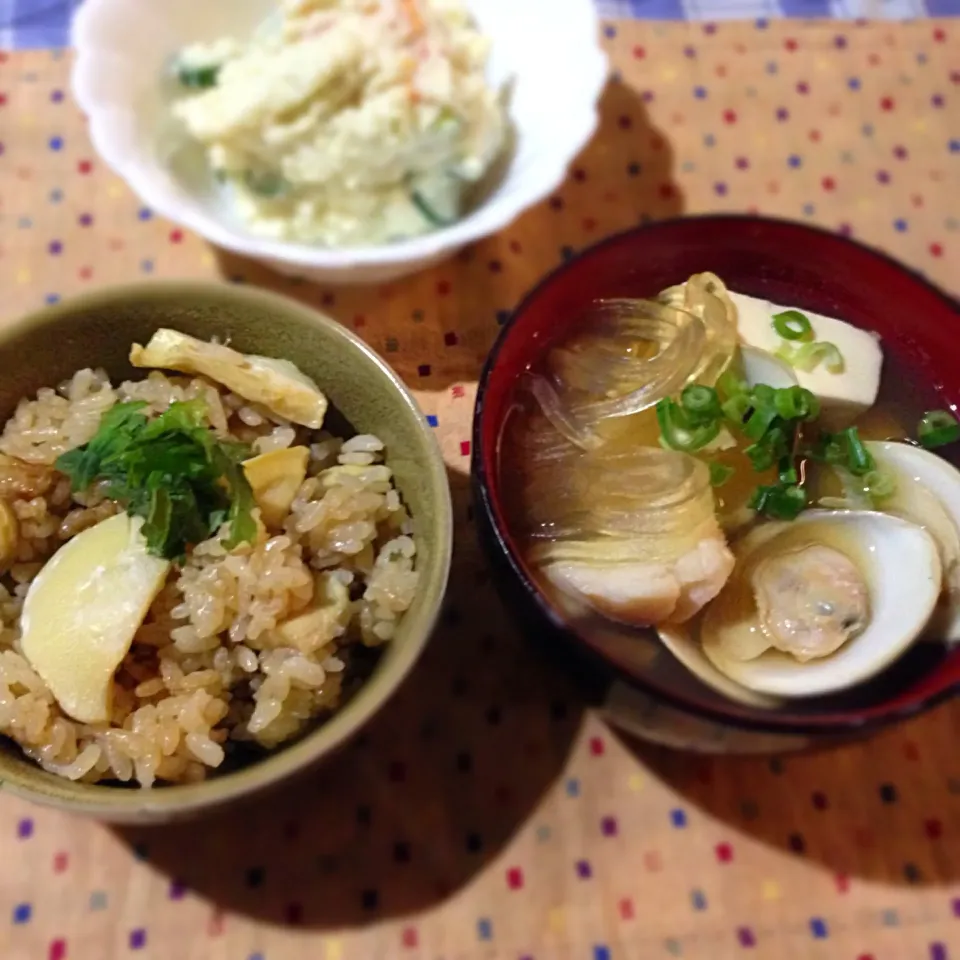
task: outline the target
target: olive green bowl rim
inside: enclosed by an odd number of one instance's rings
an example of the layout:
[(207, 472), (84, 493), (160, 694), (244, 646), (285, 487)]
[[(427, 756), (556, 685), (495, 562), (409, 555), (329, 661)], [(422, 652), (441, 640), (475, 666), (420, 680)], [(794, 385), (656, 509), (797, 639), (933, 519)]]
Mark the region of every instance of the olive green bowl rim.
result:
[(273, 313), (278, 323), (291, 314), (308, 323), (331, 332), (347, 350), (357, 350), (394, 390), (398, 406), (406, 407), (419, 420), (427, 459), (421, 466), (428, 474), (428, 491), (435, 504), (437, 537), (427, 567), (428, 575), (421, 584), (428, 601), (419, 612), (421, 620), (386, 674), (367, 681), (381, 686), (377, 696), (362, 703), (354, 701), (304, 738), (239, 770), (195, 784), (169, 785), (147, 789), (88, 784), (81, 796), (63, 795), (53, 785), (49, 791), (36, 789), (28, 776), (7, 770), (0, 777), (0, 789), (33, 802), (90, 816), (129, 822), (183, 816), (257, 793), (307, 768), (334, 751), (357, 732), (374, 715), (403, 683), (424, 649), (438, 619), (449, 576), (453, 544), (453, 511), (445, 464), (436, 438), (412, 393), (385, 360), (356, 335), (334, 319), (291, 298), (262, 289), (199, 281), (153, 281), (107, 287), (74, 297), (0, 325), (0, 343), (14, 342), (32, 328), (58, 325), (78, 313), (128, 301), (141, 302), (146, 298), (174, 301), (188, 300), (192, 296), (204, 302), (220, 299), (225, 309), (236, 304), (257, 306)]

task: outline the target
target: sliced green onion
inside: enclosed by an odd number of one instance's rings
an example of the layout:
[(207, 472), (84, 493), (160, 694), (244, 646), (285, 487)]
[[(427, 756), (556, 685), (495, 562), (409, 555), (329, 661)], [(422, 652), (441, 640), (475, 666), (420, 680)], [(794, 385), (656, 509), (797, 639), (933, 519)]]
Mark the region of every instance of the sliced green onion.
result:
[(880, 500), (888, 498), (896, 492), (896, 484), (894, 476), (889, 472), (879, 469), (875, 469), (868, 472), (864, 477), (864, 487), (869, 496), (874, 500)]
[(813, 340), (814, 335), (811, 323), (806, 315), (796, 310), (787, 310), (773, 316), (772, 320), (773, 326), (778, 335), (788, 341), (806, 341)]
[(798, 348), (793, 346), (790, 343), (784, 342), (774, 351), (774, 356), (783, 361), (792, 367), (794, 364)]
[(802, 512), (807, 503), (807, 496), (804, 488), (794, 485), (787, 486), (760, 486), (754, 493), (748, 505), (752, 508), (770, 518), (784, 520), (793, 520)]
[(690, 384), (683, 389), (680, 400), (681, 405), (690, 422), (696, 424), (718, 420), (723, 415), (717, 391), (711, 387), (695, 384)]
[(825, 341), (818, 341), (813, 343), (806, 343), (797, 350), (792, 361), (794, 367), (803, 372), (812, 372), (822, 361), (825, 365), (827, 370), (833, 374), (842, 374), (845, 368), (844, 358), (835, 344)]
[(782, 427), (774, 426), (757, 442), (745, 448), (744, 453), (750, 460), (756, 472), (762, 472), (768, 469), (788, 454), (788, 447), (786, 434)]
[(752, 409), (752, 405), (749, 395), (741, 393), (742, 394), (733, 395), (722, 404), (722, 410), (725, 417), (732, 423), (742, 428), (747, 413)]
[(710, 478), (710, 482), (712, 486), (716, 488), (722, 486), (732, 477), (735, 472), (733, 467), (715, 462), (709, 463)]
[(933, 410), (925, 413), (919, 422), (917, 433), (919, 441), (923, 446), (930, 449), (956, 442), (960, 437), (960, 424), (950, 412), (945, 410)]
[(289, 192), (291, 185), (283, 176), (273, 171), (258, 172), (248, 169), (244, 174), (244, 181), (249, 190), (256, 195), (269, 199), (281, 197)]
[(768, 405), (774, 403), (776, 392), (776, 388), (764, 383), (760, 383), (755, 385), (752, 391), (752, 395), (755, 405)]
[(722, 397), (729, 399), (747, 393), (748, 389), (747, 383), (739, 377), (732, 370), (728, 369), (717, 379), (717, 390)]
[(220, 65), (210, 65), (199, 67), (181, 65), (177, 72), (179, 83), (185, 87), (192, 89), (207, 89), (216, 86), (220, 70)]
[(797, 484), (798, 480), (798, 472), (790, 457), (785, 457), (780, 459), (779, 470), (779, 479), (780, 483), (788, 486)]
[(669, 398), (665, 398), (656, 403), (656, 412), (662, 440), (671, 449), (692, 453), (707, 445), (719, 434), (720, 426), (719, 419), (705, 424), (692, 425), (677, 402)]
[(806, 448), (802, 454), (818, 462), (830, 465), (838, 465), (846, 462), (846, 449), (839, 436), (828, 433), (822, 431), (817, 437), (813, 445)]
[(779, 415), (774, 404), (770, 401), (769, 405), (755, 403), (752, 413), (743, 425), (743, 432), (751, 440), (758, 441), (767, 431)]
[(856, 427), (849, 427), (839, 435), (846, 444), (846, 466), (856, 477), (863, 477), (871, 471), (875, 469), (876, 465), (873, 457), (864, 446), (860, 438)]

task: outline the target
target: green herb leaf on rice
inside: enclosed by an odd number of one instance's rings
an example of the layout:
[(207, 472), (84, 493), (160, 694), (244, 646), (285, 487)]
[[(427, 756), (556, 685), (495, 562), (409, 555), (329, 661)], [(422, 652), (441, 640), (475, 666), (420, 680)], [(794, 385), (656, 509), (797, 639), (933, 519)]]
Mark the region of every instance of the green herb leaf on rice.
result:
[(223, 542), (228, 549), (256, 540), (257, 526), (253, 515), (254, 497), (241, 465), (251, 452), (243, 443), (220, 441), (205, 423), (206, 405), (202, 399), (174, 403), (151, 421), (145, 413), (142, 401), (117, 404), (102, 417), (97, 433), (89, 443), (59, 457), (56, 468), (69, 477), (74, 491), (86, 490), (97, 481), (105, 482), (108, 496), (122, 503), (127, 512), (144, 520), (142, 532), (152, 553), (172, 560), (184, 557), (188, 546), (214, 535), (226, 521), (229, 527)]

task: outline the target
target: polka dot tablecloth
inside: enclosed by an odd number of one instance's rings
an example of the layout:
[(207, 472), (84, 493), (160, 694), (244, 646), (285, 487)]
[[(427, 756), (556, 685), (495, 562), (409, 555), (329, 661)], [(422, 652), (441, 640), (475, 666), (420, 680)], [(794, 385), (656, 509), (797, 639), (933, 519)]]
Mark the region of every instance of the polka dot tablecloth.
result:
[(624, 741), (584, 709), (568, 679), (528, 651), (494, 598), (474, 541), (467, 499), (470, 419), (479, 366), (508, 311), (537, 278), (587, 243), (642, 220), (709, 210), (759, 211), (814, 222), (881, 247), (956, 292), (960, 260), (960, 25), (944, 21), (893, 26), (787, 22), (732, 25), (609, 23), (605, 34), (616, 72), (603, 98), (601, 130), (559, 191), (508, 230), (427, 274), (376, 289), (342, 290), (290, 284), (247, 262), (217, 252), (146, 210), (98, 160), (66, 90), (69, 57), (47, 52), (0, 55), (0, 307), (7, 318), (98, 285), (154, 277), (212, 277), (279, 288), (335, 315), (385, 355), (416, 391), (441, 441), (451, 473), (458, 514), (458, 547), (449, 603), (438, 636), (412, 678), (358, 742), (315, 775), (270, 798), (207, 822), (151, 831), (116, 829), (76, 820), (0, 795), (0, 958), (16, 960), (653, 960), (668, 959), (960, 960), (960, 708), (951, 705), (863, 744), (786, 757), (697, 757)]

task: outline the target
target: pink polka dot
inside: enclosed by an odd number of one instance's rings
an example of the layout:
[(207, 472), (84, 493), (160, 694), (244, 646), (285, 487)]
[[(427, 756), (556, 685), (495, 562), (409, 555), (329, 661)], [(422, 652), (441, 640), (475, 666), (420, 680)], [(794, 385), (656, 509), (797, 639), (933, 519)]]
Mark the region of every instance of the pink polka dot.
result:
[(517, 867), (514, 867), (507, 870), (506, 877), (508, 888), (512, 890), (517, 890), (522, 888), (524, 883), (523, 870)]
[(590, 753), (594, 756), (602, 756), (605, 752), (605, 744), (603, 739), (599, 737), (592, 737), (589, 742)]
[(65, 939), (59, 938), (52, 941), (49, 946), (48, 953), (49, 960), (63, 960), (67, 955), (67, 945)]
[(728, 109), (723, 112), (723, 119), (725, 123), (729, 124), (733, 124), (737, 122), (737, 115), (735, 111), (731, 109)]
[(178, 244), (182, 243), (184, 236), (183, 232), (179, 229), (175, 229), (169, 233), (169, 239), (170, 243), (174, 244)]
[(403, 929), (401, 937), (403, 946), (406, 948), (416, 948), (418, 944), (418, 934), (416, 928), (412, 927), (407, 927)]
[(821, 182), (821, 185), (824, 190), (830, 192), (836, 189), (836, 183), (833, 177), (824, 177)]
[(67, 870), (69, 863), (69, 857), (67, 853), (63, 852), (59, 852), (54, 856), (53, 868), (55, 873), (60, 874)]
[(460, 452), (461, 456), (469, 456), (470, 454), (471, 445), (469, 440), (465, 440), (460, 442)]
[(715, 75), (721, 78), (726, 77), (727, 73), (727, 69), (725, 65), (721, 64), (715, 68)]
[(0, 93), (0, 107), (6, 106), (8, 101), (6, 93)]
[(784, 43), (784, 46), (787, 51), (793, 52), (797, 50), (798, 44), (796, 40), (792, 38), (788, 38)]
[(628, 897), (620, 899), (619, 906), (619, 911), (621, 919), (628, 920), (635, 918), (635, 912), (633, 900)]
[(838, 892), (839, 893), (843, 894), (848, 892), (850, 887), (850, 877), (842, 873), (837, 873), (834, 878), (835, 885)]
[(632, 55), (636, 59), (641, 59), (645, 58), (646, 54), (645, 47), (637, 45), (633, 47)]
[(78, 273), (81, 280), (87, 281), (91, 279), (93, 275), (93, 269), (88, 266), (80, 269)]
[(93, 168), (92, 162), (88, 160), (83, 160), (78, 163), (77, 168), (78, 172), (82, 175), (87, 175), (91, 173)]
[(730, 844), (725, 842), (716, 845), (715, 852), (718, 861), (722, 863), (728, 863), (732, 861), (733, 857), (733, 849)]
[(946, 41), (946, 32), (942, 28), (938, 28), (933, 31), (933, 38), (935, 42), (942, 43)]

